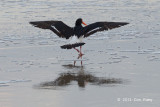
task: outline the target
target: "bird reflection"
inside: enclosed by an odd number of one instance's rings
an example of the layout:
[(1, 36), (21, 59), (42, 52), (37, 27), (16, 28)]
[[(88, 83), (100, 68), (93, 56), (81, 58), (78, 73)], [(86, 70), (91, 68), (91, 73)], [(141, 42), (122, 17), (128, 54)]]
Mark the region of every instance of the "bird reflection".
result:
[(111, 84), (111, 85), (116, 84), (122, 84), (123, 82), (123, 80), (118, 78), (111, 78), (101, 77), (97, 77), (90, 73), (84, 71), (84, 67), (77, 66), (76, 69), (74, 65), (64, 65), (64, 67), (70, 68), (74, 67), (75, 69), (73, 70), (79, 70), (78, 72), (76, 71), (69, 71), (66, 73), (61, 73), (54, 81), (46, 82), (40, 84), (40, 88), (47, 88), (62, 87), (71, 85), (71, 82), (75, 81), (76, 83), (77, 81), (78, 86), (82, 88), (83, 88), (88, 84), (96, 85), (100, 85)]

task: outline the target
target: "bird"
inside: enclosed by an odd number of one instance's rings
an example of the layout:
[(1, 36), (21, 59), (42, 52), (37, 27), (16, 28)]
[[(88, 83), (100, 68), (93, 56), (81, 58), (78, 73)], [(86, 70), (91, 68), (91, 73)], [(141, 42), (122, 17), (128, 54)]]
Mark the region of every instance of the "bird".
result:
[[(101, 21), (93, 23), (92, 23), (88, 25), (84, 22), (83, 22), (82, 18), (78, 18), (75, 23), (75, 26), (73, 27), (71, 27), (66, 24), (62, 21), (55, 20), (45, 21), (36, 21), (28, 22), (31, 24), (36, 27), (43, 29), (48, 29), (52, 31), (58, 36), (62, 38), (69, 39), (75, 39), (76, 41), (75, 43), (69, 44), (67, 44), (60, 47), (63, 49), (72, 49), (72, 48), (76, 50), (79, 54), (79, 55), (78, 59), (84, 55), (81, 51), (82, 49), (82, 45), (86, 44), (83, 41), (82, 43), (83, 38), (89, 37), (91, 35), (97, 32), (108, 30), (116, 28), (129, 24), (128, 22), (115, 22)], [(75, 47), (80, 47), (80, 50), (79, 50)], [(83, 24), (84, 26), (81, 25)]]

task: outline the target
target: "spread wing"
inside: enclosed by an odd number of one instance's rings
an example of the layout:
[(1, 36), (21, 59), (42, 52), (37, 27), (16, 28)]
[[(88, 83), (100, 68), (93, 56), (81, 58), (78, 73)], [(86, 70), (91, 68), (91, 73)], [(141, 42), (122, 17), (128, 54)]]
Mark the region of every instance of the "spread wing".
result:
[(98, 22), (91, 24), (85, 27), (84, 28), (85, 32), (84, 33), (84, 37), (87, 37), (97, 32), (111, 29), (116, 28), (129, 24), (130, 23), (124, 22)]
[(71, 37), (74, 33), (74, 32), (73, 28), (70, 27), (61, 21), (34, 21), (36, 22), (31, 22), (29, 23), (36, 27), (38, 27), (44, 29), (49, 29), (54, 32), (54, 33), (60, 37), (64, 38), (69, 39), (69, 37)]

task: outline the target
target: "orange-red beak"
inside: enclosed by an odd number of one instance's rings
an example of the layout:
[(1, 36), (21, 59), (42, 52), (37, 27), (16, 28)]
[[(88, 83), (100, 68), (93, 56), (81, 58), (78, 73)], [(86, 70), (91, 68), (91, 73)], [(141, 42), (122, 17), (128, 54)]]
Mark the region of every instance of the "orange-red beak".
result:
[(88, 25), (82, 21), (82, 25), (83, 23), (86, 27)]

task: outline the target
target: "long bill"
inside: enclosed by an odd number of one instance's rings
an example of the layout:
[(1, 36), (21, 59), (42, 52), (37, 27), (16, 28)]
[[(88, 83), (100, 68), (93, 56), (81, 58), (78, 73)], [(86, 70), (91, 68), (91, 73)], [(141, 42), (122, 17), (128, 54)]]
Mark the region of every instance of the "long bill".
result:
[(88, 25), (82, 21), (82, 25), (83, 23), (86, 27)]

